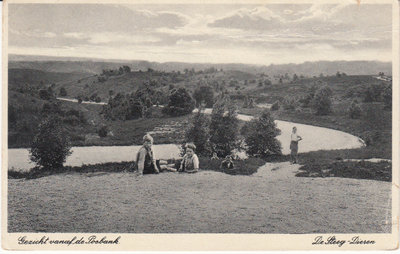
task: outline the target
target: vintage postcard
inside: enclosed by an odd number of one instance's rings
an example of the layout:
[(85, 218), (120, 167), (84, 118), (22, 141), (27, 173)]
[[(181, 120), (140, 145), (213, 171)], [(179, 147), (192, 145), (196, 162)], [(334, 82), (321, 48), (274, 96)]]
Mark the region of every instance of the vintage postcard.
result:
[(137, 1), (90, 1), (8, 0), (3, 4), (2, 165), (2, 248), (8, 250), (49, 250), (228, 251), (277, 250), (393, 250), (399, 247), (399, 1), (335, 0), (330, 1), (244, 0), (197, 1), (193, 0)]

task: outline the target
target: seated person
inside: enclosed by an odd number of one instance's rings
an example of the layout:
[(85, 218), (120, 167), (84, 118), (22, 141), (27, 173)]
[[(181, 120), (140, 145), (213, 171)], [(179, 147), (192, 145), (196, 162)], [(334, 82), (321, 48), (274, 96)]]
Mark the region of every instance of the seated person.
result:
[(149, 134), (146, 134), (143, 138), (143, 145), (139, 150), (136, 156), (136, 168), (138, 172), (138, 175), (141, 176), (144, 174), (150, 174), (154, 173), (158, 175), (159, 171), (156, 164), (154, 156), (154, 153), (152, 149), (153, 139)]
[(185, 148), (186, 152), (182, 160), (179, 170), (179, 172), (195, 173), (198, 172), (199, 168), (199, 160), (197, 156), (194, 151), (195, 151), (196, 147), (193, 143), (189, 143), (185, 145)]
[(211, 160), (218, 160), (219, 159), (216, 152), (214, 152), (212, 156)]
[(225, 159), (221, 162), (220, 168), (223, 169), (233, 169), (234, 167), (233, 160), (232, 162), (232, 157), (229, 155), (227, 155)]

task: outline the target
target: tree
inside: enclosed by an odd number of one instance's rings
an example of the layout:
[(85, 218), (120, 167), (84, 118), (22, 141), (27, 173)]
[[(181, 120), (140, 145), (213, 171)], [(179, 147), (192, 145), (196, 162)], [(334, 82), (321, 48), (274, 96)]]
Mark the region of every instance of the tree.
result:
[(133, 99), (129, 100), (129, 107), (127, 113), (126, 120), (128, 120), (140, 118), (144, 116), (145, 112), (145, 108), (141, 101), (137, 99)]
[(196, 153), (205, 156), (209, 156), (211, 153), (210, 141), (209, 126), (210, 122), (209, 117), (202, 113), (200, 108), (198, 112), (193, 116), (190, 122), (190, 125), (186, 132), (186, 140), (189, 142), (193, 142), (196, 146)]
[(162, 112), (171, 116), (179, 116), (188, 114), (192, 112), (194, 108), (195, 104), (192, 98), (188, 92), (185, 88), (180, 88), (176, 89), (173, 89), (169, 97), (169, 101), (167, 106), (163, 108)]
[(131, 72), (131, 68), (128, 66), (124, 65), (123, 68), (124, 72), (126, 73), (130, 73)]
[(350, 118), (355, 119), (356, 119), (360, 118), (361, 114), (361, 110), (360, 106), (355, 102), (357, 101), (353, 101), (350, 105), (350, 106), (348, 110), (348, 111)]
[(247, 146), (247, 153), (251, 156), (256, 156), (265, 157), (272, 154), (281, 154), (281, 146), (280, 142), (276, 138), (281, 132), (276, 126), (272, 117), (269, 110), (264, 110), (260, 117), (251, 120), (244, 125), (241, 131), (242, 134), (245, 138), (245, 142)]
[(196, 102), (196, 106), (198, 107), (204, 103), (207, 108), (211, 108), (213, 106), (214, 100), (214, 93), (212, 87), (208, 86), (202, 86), (200, 87), (194, 91), (193, 96)]
[(271, 111), (274, 111), (279, 110), (280, 104), (279, 106), (279, 101), (275, 101), (272, 105), (271, 107)]
[(67, 92), (65, 88), (63, 87), (61, 87), (59, 93), (60, 96), (67, 96)]
[(323, 86), (317, 90), (313, 98), (312, 104), (314, 109), (315, 109), (317, 115), (326, 115), (330, 113), (331, 111), (331, 97), (332, 93), (331, 89), (327, 86)]
[(211, 116), (210, 131), (210, 140), (213, 152), (216, 152), (219, 157), (229, 155), (238, 145), (239, 121), (236, 116), (236, 110), (229, 98), (229, 96), (225, 95), (220, 97), (216, 102), (213, 107)]
[(50, 91), (45, 89), (40, 89), (39, 92), (39, 97), (43, 100), (50, 100), (52, 97), (53, 96), (51, 92), (50, 94)]
[(293, 75), (293, 81), (297, 81), (299, 79), (296, 73)]
[(63, 164), (71, 153), (70, 148), (71, 148), (64, 131), (61, 125), (60, 119), (56, 117), (49, 117), (44, 120), (38, 127), (37, 132), (33, 140), (30, 151), (30, 159), (38, 165), (44, 169), (51, 170), (62, 168)]

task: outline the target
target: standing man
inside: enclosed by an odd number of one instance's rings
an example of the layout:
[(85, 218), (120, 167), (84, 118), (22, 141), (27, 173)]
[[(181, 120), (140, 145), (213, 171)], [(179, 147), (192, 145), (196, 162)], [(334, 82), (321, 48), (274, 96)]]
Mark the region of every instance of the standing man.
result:
[(290, 145), (291, 155), (290, 154), (291, 160), (291, 164), (299, 163), (298, 162), (298, 142), (302, 140), (302, 138), (298, 135), (297, 134), (297, 128), (295, 127), (293, 127), (291, 137), (291, 141)]
[(136, 168), (138, 172), (138, 175), (141, 176), (144, 174), (151, 174), (153, 173), (158, 174), (159, 172), (158, 168), (157, 168), (152, 147), (153, 142), (153, 138), (148, 134), (146, 134), (143, 138), (143, 145), (139, 150), (136, 157)]

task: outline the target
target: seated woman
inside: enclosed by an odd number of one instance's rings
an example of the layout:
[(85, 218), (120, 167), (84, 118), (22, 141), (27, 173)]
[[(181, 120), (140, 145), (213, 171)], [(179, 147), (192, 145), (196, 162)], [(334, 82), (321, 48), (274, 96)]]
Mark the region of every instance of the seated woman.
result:
[(186, 153), (183, 158), (179, 169), (179, 172), (194, 173), (198, 172), (199, 168), (199, 160), (197, 156), (194, 151), (195, 151), (196, 147), (193, 143), (189, 143), (185, 146), (186, 149)]
[(152, 149), (153, 139), (149, 134), (146, 134), (143, 138), (143, 145), (139, 150), (136, 156), (136, 168), (139, 176), (141, 176), (144, 174), (150, 174), (154, 173), (158, 175), (159, 171), (156, 164), (154, 156), (154, 153)]

